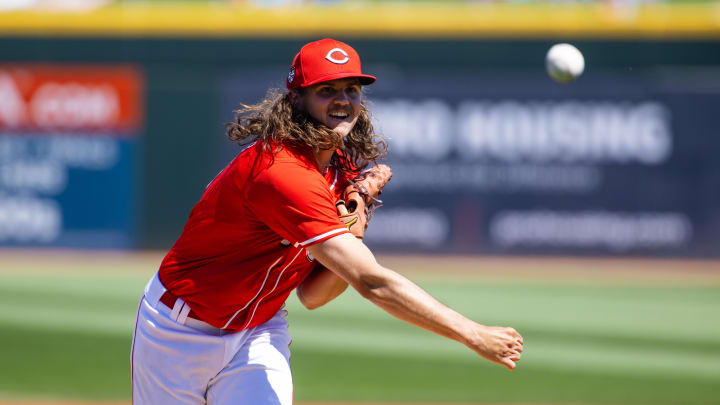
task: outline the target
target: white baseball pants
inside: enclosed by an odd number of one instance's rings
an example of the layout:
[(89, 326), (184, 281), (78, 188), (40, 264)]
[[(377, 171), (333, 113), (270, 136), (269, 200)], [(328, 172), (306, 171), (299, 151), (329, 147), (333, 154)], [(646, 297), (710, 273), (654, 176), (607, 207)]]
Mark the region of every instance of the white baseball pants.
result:
[(234, 333), (228, 333), (201, 321), (190, 318), (182, 319), (179, 308), (183, 305), (182, 299), (177, 300), (174, 311), (158, 301), (165, 290), (156, 275), (148, 284), (139, 305), (131, 354), (133, 405), (207, 404), (212, 405), (292, 405), (292, 380), (289, 362), (289, 351), (290, 337), (286, 320), (287, 311), (281, 310), (269, 321), (254, 328)]

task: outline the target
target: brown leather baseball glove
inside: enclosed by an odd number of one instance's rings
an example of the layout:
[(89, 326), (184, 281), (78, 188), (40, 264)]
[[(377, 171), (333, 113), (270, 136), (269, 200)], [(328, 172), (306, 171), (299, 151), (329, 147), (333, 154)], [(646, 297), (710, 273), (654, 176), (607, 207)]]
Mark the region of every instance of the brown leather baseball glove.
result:
[(363, 239), (365, 230), (374, 210), (383, 204), (378, 198), (384, 187), (392, 176), (392, 170), (386, 165), (380, 164), (365, 171), (356, 177), (351, 183), (343, 192), (342, 200), (338, 201), (336, 205), (339, 216), (341, 220), (356, 237)]

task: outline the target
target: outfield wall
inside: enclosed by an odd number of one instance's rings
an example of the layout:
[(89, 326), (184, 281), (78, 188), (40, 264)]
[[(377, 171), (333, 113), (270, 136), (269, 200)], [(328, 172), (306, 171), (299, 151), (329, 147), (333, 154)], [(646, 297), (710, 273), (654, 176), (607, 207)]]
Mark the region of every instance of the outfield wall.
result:
[[(363, 57), (364, 69), (380, 78), (368, 91), (379, 131), (389, 139), (389, 161), (396, 174), (383, 196), (386, 204), (371, 227), (367, 241), (376, 251), (481, 254), (584, 254), (720, 257), (720, 234), (720, 140), (716, 139), (720, 106), (720, 38), (716, 26), (695, 17), (695, 23), (650, 24), (658, 15), (639, 25), (580, 25), (547, 23), (527, 31), (473, 26), (467, 32), (451, 31), (452, 24), (426, 26), (426, 31), (361, 30), (280, 32), (235, 32), (233, 27), (206, 32), (198, 22), (196, 31), (142, 31), (151, 23), (117, 32), (108, 18), (105, 31), (85, 21), (44, 23), (44, 30), (21, 29), (43, 21), (33, 14), (18, 29), (0, 16), (5, 34), (0, 41), (0, 72), (13, 79), (0, 86), (3, 100), (22, 99), (28, 112), (36, 111), (26, 84), (38, 66), (78, 72), (75, 79), (55, 85), (68, 86), (95, 71), (97, 87), (107, 89), (117, 68), (133, 72), (139, 94), (132, 104), (140, 109), (138, 120), (120, 130), (100, 130), (81, 118), (48, 128), (16, 118), (6, 108), (0, 114), (0, 150), (4, 150), (0, 191), (0, 245), (167, 248), (179, 234), (187, 214), (207, 183), (238, 150), (224, 138), (223, 127), (239, 104), (258, 101), (269, 86), (282, 87), (291, 56), (309, 39), (330, 35), (352, 44)], [(114, 163), (101, 172), (64, 165), (56, 155), (26, 152), (69, 140), (102, 139), (105, 150), (116, 150)], [(550, 45), (561, 40), (574, 43), (586, 54), (586, 73), (578, 82), (563, 87), (552, 82), (544, 75), (543, 57)], [(27, 166), (43, 173), (62, 173), (51, 192), (30, 181)], [(27, 210), (27, 201), (44, 202), (57, 221), (44, 223)], [(81, 105), (72, 96), (56, 105)], [(27, 235), (28, 225), (41, 229), (35, 237)]]

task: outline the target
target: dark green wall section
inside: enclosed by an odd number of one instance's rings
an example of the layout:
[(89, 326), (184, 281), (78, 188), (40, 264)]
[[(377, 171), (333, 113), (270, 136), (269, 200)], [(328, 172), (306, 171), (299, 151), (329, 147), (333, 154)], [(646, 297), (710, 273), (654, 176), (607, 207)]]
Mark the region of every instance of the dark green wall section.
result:
[[(144, 71), (146, 82), (146, 120), (141, 153), (140, 174), (136, 181), (140, 188), (140, 223), (139, 248), (167, 248), (178, 235), (191, 208), (207, 183), (219, 170), (217, 154), (225, 140), (218, 96), (219, 77), (232, 74), (233, 68), (275, 65), (289, 65), (292, 57), (302, 44), (314, 38), (276, 39), (159, 39), (117, 38), (92, 39), (85, 38), (2, 38), (0, 42), (0, 62), (9, 63), (44, 62), (136, 64)], [(441, 40), (427, 39), (397, 40), (338, 38), (352, 44), (362, 56), (365, 64), (404, 66), (423, 66), (427, 69), (437, 68), (440, 75), (444, 67), (462, 67), (470, 69), (543, 69), (544, 55), (551, 44), (562, 41), (542, 39), (512, 40)], [(720, 65), (720, 41), (695, 42), (618, 40), (614, 41), (586, 40), (578, 41), (567, 39), (582, 49), (586, 58), (588, 71), (597, 68), (622, 70), (655, 66), (707, 66)]]

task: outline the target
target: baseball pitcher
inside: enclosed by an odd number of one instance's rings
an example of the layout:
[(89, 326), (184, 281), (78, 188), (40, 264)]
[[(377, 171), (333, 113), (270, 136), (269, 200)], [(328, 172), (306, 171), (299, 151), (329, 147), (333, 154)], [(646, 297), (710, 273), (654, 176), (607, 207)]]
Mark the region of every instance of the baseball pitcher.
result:
[(359, 54), (349, 45), (330, 38), (303, 45), (293, 60), (286, 82), (287, 91), (271, 94), (257, 105), (243, 105), (228, 128), (228, 137), (244, 146), (234, 160), (208, 185), (200, 201), (193, 208), (182, 233), (146, 287), (139, 304), (131, 356), (134, 405), (193, 404), (246, 404), (250, 405), (291, 404), (293, 388), (289, 360), (289, 335), (284, 302), (294, 289), (302, 303), (310, 309), (325, 305), (351, 285), (365, 298), (400, 319), (462, 343), (486, 359), (514, 370), (523, 348), (523, 338), (512, 328), (480, 325), (445, 306), (403, 276), (379, 264), (361, 239), (381, 191), (392, 175), (388, 166), (374, 164), (386, 152), (383, 140), (374, 133), (363, 99), (363, 88), (377, 79), (362, 72)]

